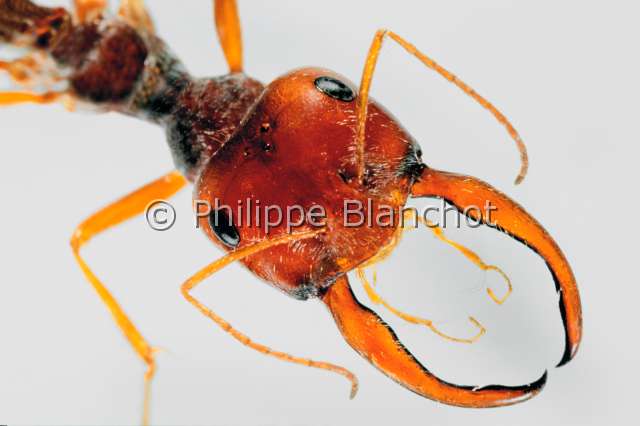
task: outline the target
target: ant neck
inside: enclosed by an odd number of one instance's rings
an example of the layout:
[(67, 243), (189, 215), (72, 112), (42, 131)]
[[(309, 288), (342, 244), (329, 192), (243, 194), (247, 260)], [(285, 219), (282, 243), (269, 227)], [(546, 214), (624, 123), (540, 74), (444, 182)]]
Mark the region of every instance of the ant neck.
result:
[(155, 98), (151, 109), (155, 115), (153, 119), (163, 125), (167, 134), (167, 138), (176, 167), (192, 182), (196, 179), (202, 166), (231, 138), (244, 118), (255, 103), (265, 88), (262, 84), (239, 72), (218, 77), (198, 79), (182, 78), (168, 85), (165, 93)]

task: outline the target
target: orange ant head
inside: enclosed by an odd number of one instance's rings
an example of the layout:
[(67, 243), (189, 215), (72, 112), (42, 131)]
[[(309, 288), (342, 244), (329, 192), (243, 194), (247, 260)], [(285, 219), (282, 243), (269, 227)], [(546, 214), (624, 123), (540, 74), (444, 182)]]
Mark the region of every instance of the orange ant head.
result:
[(305, 298), (314, 295), (339, 275), (372, 257), (393, 238), (399, 222), (399, 211), (405, 203), (416, 171), (422, 170), (417, 144), (391, 115), (374, 101), (370, 101), (366, 133), (365, 171), (362, 181), (358, 180), (355, 156), (357, 123), (355, 86), (342, 76), (324, 69), (308, 68), (292, 72), (270, 83), (235, 135), (215, 155), (205, 167), (197, 184), (196, 197), (210, 204), (211, 215), (200, 218), (200, 225), (214, 242), (227, 249), (239, 247), (296, 230), (324, 227), (327, 231), (313, 239), (275, 247), (247, 258), (245, 264), (255, 273), (295, 296)]

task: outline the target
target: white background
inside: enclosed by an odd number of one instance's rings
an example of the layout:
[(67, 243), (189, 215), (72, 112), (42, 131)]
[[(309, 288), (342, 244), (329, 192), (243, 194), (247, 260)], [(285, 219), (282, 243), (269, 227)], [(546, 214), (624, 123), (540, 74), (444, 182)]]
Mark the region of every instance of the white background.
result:
[[(313, 64), (335, 69), (357, 82), (373, 31), (386, 25), (447, 66), (499, 106), (518, 128), (529, 147), (532, 169), (521, 187), (511, 185), (518, 167), (518, 155), (506, 133), (489, 114), (391, 43), (383, 51), (372, 94), (393, 112), (422, 145), (427, 165), (482, 177), (519, 201), (548, 228), (570, 259), (582, 291), (585, 327), (583, 344), (575, 361), (560, 369), (553, 369), (563, 350), (563, 335), (552, 280), (542, 261), (523, 246), (489, 229), (448, 232), (509, 273), (515, 285), (513, 297), (501, 308), (487, 299), (486, 284), (501, 288), (498, 277), (482, 273), (425, 231), (411, 233), (380, 270), (380, 292), (406, 311), (434, 319), (445, 331), (462, 336), (472, 332), (464, 318), (472, 313), (489, 331), (475, 346), (446, 342), (424, 329), (407, 325), (378, 310), (425, 365), (448, 381), (464, 384), (528, 383), (550, 368), (548, 386), (537, 398), (518, 406), (485, 410), (457, 409), (426, 400), (400, 387), (369, 365), (345, 344), (324, 307), (318, 301), (300, 302), (289, 299), (234, 265), (207, 282), (197, 293), (207, 304), (253, 338), (278, 349), (344, 365), (359, 375), (362, 389), (354, 401), (348, 400), (348, 384), (342, 377), (265, 357), (238, 344), (188, 305), (179, 294), (179, 285), (191, 274), (222, 254), (192, 225), (189, 189), (174, 199), (179, 221), (169, 233), (152, 232), (141, 217), (99, 237), (83, 252), (97, 273), (110, 287), (149, 341), (167, 350), (158, 356), (159, 369), (153, 395), (154, 424), (364, 424), (625, 425), (639, 417), (635, 408), (639, 350), (636, 312), (639, 299), (636, 242), (639, 80), (637, 5), (635, 1), (366, 1), (245, 1), (241, 1), (247, 72), (265, 82), (293, 68)], [(0, 424), (137, 424), (141, 413), (143, 367), (74, 263), (67, 241), (76, 225), (96, 209), (172, 168), (162, 130), (145, 123), (117, 115), (69, 114), (60, 107), (19, 106), (0, 111), (0, 123)], [(149, 2), (160, 33), (195, 75), (217, 75), (227, 69), (214, 37), (209, 1)], [(351, 279), (362, 302), (365, 295)]]

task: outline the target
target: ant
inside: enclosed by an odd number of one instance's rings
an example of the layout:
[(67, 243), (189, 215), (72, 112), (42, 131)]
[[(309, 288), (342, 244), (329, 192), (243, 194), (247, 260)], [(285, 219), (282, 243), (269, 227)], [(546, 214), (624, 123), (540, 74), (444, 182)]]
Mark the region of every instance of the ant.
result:
[[(520, 151), (521, 166), (516, 185), (525, 177), (528, 165), (526, 149), (516, 129), (498, 109), (469, 86), (396, 33), (385, 29), (376, 32), (367, 56), (359, 88), (344, 77), (327, 69), (309, 68), (294, 70), (265, 85), (244, 74), (240, 23), (235, 0), (214, 0), (216, 30), (230, 71), (224, 76), (194, 79), (155, 33), (154, 24), (142, 0), (122, 0), (116, 17), (106, 13), (106, 0), (74, 0), (74, 11), (39, 6), (28, 0), (0, 0), (0, 40), (28, 51), (24, 57), (11, 61), (0, 61), (0, 68), (21, 86), (60, 87), (61, 90), (0, 92), (0, 105), (62, 102), (70, 110), (83, 105), (99, 111), (113, 111), (133, 116), (163, 127), (177, 169), (116, 201), (82, 222), (71, 236), (71, 247), (77, 263), (146, 367), (142, 424), (148, 424), (151, 383), (156, 370), (155, 351), (82, 257), (80, 249), (99, 233), (142, 213), (155, 200), (168, 198), (190, 183), (195, 185), (194, 199), (234, 205), (245, 198), (280, 207), (322, 205), (327, 213), (320, 227), (305, 219), (293, 230), (283, 224), (268, 230), (246, 223), (232, 213), (218, 208), (197, 216), (197, 222), (212, 242), (228, 253), (196, 273), (181, 286), (183, 298), (239, 342), (268, 356), (341, 374), (351, 382), (351, 398), (359, 388), (356, 376), (343, 367), (287, 354), (259, 344), (237, 330), (192, 295), (194, 287), (232, 262), (239, 261), (257, 276), (292, 297), (303, 300), (317, 298), (327, 306), (347, 343), (379, 370), (403, 386), (424, 397), (447, 404), (464, 407), (497, 407), (521, 402), (539, 394), (546, 381), (546, 373), (536, 381), (520, 386), (461, 386), (441, 380), (415, 359), (378, 315), (355, 299), (346, 274), (355, 270), (371, 300), (408, 322), (425, 325), (446, 339), (471, 343), (485, 331), (479, 322), (469, 318), (481, 331), (471, 340), (444, 335), (431, 321), (403, 313), (378, 296), (363, 270), (386, 258), (400, 241), (407, 212), (393, 218), (390, 226), (349, 227), (343, 222), (344, 199), (359, 201), (374, 215), (389, 206), (400, 212), (410, 197), (438, 197), (478, 222), (492, 227), (526, 245), (544, 259), (555, 281), (565, 333), (565, 350), (558, 367), (570, 361), (577, 353), (582, 333), (581, 305), (576, 281), (564, 254), (546, 230), (516, 202), (478, 178), (438, 170), (423, 164), (420, 147), (389, 112), (368, 96), (382, 44), (388, 38), (486, 108), (506, 129)], [(481, 269), (498, 271), (509, 285), (505, 297), (499, 298), (488, 288), (489, 296), (500, 305), (512, 291), (509, 279), (497, 266), (485, 264), (476, 253), (445, 237), (441, 229), (422, 219), (417, 218)], [(494, 204), (493, 221), (483, 212), (468, 208), (488, 203)]]

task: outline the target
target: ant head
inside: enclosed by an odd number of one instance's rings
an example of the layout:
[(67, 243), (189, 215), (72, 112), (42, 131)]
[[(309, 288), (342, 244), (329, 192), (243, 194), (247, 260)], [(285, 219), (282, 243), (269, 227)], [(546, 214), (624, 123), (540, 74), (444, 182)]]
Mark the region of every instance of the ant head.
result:
[[(357, 124), (356, 111), (357, 91), (352, 83), (342, 76), (324, 69), (308, 68), (292, 72), (276, 80), (268, 86), (235, 135), (215, 155), (205, 167), (197, 184), (196, 196), (210, 204), (214, 213), (224, 206), (223, 224), (212, 224), (210, 218), (201, 218), (201, 224), (212, 240), (226, 248), (234, 248), (299, 229), (308, 229), (321, 224), (311, 222), (307, 213), (323, 211), (325, 234), (290, 246), (275, 247), (252, 256), (245, 262), (254, 272), (290, 292), (327, 285), (332, 278), (373, 256), (393, 238), (399, 218), (398, 213), (406, 201), (415, 170), (420, 164), (417, 145), (393, 117), (374, 101), (370, 102), (366, 131), (365, 172), (362, 182), (357, 177), (357, 166), (355, 157)], [(375, 218), (383, 210), (395, 209), (394, 217), (385, 219), (382, 227)], [(358, 209), (366, 220), (358, 225), (359, 212), (347, 217), (345, 211)]]

